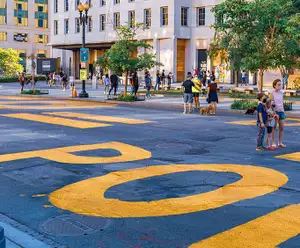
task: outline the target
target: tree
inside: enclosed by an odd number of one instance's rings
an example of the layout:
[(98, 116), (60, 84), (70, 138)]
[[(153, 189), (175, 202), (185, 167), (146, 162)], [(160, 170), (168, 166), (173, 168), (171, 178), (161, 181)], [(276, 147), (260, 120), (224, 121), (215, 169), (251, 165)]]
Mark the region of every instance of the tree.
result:
[(156, 54), (146, 52), (142, 54), (138, 54), (138, 50), (142, 49), (146, 51), (153, 47), (144, 41), (136, 40), (137, 32), (140, 29), (144, 29), (143, 24), (133, 24), (133, 28), (130, 28), (126, 25), (121, 26), (116, 30), (118, 38), (115, 44), (101, 57), (97, 59), (97, 64), (109, 69), (113, 72), (120, 75), (125, 75), (125, 89), (124, 94), (127, 94), (128, 77), (130, 72), (135, 71), (141, 71), (155, 67), (157, 65), (162, 65), (156, 62)]
[(224, 50), (224, 60), (228, 61), (232, 69), (236, 70), (245, 69), (253, 72), (259, 70), (260, 79), (259, 82), (259, 90), (262, 91), (263, 85), (263, 76), (265, 71), (269, 69), (282, 69), (287, 70), (299, 66), (300, 51), (299, 28), (299, 24), (297, 16), (299, 12), (299, 0), (256, 0), (252, 1), (244, 0), (224, 0), (226, 1), (212, 9), (216, 18), (216, 22), (213, 26), (216, 30), (212, 48), (209, 52), (211, 56), (218, 50)]
[(0, 71), (2, 71), (3, 75), (6, 76), (14, 76), (17, 74), (15, 73), (21, 72), (25, 69), (23, 67), (20, 63), (21, 59), (17, 51), (10, 48), (6, 50), (2, 48), (0, 48)]

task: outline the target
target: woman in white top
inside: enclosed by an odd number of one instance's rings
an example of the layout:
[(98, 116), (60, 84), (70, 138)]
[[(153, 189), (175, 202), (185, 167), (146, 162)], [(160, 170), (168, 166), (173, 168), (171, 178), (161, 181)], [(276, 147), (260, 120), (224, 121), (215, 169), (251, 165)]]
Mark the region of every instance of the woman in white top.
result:
[(271, 97), (275, 104), (274, 108), (278, 117), (276, 118), (276, 122), (272, 135), (272, 146), (275, 147), (276, 147), (275, 140), (275, 131), (278, 124), (279, 124), (279, 130), (278, 143), (278, 147), (284, 148), (287, 146), (282, 143), (284, 127), (284, 121), (286, 118), (284, 110), (283, 96), (282, 83), (280, 79), (276, 79), (273, 83), (273, 89), (271, 93)]

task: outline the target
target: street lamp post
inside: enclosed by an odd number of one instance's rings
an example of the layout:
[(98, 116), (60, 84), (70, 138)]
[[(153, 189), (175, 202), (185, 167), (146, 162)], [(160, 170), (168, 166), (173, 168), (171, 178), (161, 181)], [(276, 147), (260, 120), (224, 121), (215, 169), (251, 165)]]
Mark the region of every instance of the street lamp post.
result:
[[(89, 5), (87, 2), (83, 4), (83, 3), (80, 2), (78, 6), (78, 10), (80, 14), (80, 23), (82, 27), (82, 48), (85, 48), (85, 37), (86, 27), (88, 20), (88, 15)], [(79, 93), (79, 97), (84, 98), (88, 98), (89, 96), (85, 89), (85, 80), (82, 80), (82, 90), (80, 94)]]

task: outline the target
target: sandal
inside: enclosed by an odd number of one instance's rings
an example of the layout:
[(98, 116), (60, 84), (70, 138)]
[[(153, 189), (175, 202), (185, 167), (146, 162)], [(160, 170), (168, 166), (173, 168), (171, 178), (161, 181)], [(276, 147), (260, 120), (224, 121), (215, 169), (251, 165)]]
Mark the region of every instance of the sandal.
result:
[(278, 147), (282, 148), (286, 148), (287, 146), (281, 143), (281, 144), (278, 145)]

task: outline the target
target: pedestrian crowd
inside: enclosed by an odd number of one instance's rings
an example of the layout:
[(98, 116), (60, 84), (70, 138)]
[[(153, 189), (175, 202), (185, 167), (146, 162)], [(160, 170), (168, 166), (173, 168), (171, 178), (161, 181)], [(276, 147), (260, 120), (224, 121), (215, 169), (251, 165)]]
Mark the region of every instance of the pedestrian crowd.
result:
[[(187, 78), (182, 85), (184, 93), (183, 95), (184, 103), (184, 110), (183, 114), (191, 114), (192, 110), (192, 105), (194, 102), (194, 111), (200, 112), (200, 114), (205, 112), (208, 115), (216, 115), (217, 106), (218, 100), (218, 93), (217, 95), (218, 86), (216, 82), (215, 83), (216, 78), (215, 77), (214, 72), (199, 71), (198, 69), (194, 69), (194, 77), (190, 71), (187, 75)], [(206, 100), (208, 105), (205, 110), (200, 108), (200, 93), (202, 96), (206, 96)]]

